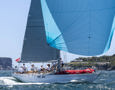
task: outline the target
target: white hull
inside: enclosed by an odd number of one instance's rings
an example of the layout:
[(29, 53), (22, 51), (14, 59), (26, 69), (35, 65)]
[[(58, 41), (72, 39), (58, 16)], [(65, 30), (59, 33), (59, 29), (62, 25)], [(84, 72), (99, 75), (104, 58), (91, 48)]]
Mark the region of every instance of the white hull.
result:
[(24, 82), (31, 83), (29, 82), (36, 83), (61, 83), (76, 82), (85, 82), (86, 81), (91, 82), (95, 80), (99, 74), (99, 73), (85, 74), (67, 74), (61, 75), (47, 74), (18, 74), (14, 73), (13, 76), (14, 77)]

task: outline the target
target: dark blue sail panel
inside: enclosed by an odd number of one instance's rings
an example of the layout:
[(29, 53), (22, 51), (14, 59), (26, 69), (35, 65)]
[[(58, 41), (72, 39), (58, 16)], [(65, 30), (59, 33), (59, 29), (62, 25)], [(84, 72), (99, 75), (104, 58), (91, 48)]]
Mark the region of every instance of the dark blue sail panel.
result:
[(32, 0), (31, 3), (28, 17), (26, 29), (24, 39), (22, 52), (21, 57), (21, 61), (26, 62), (44, 62), (52, 60), (57, 60), (60, 56), (59, 57), (60, 53), (59, 50), (56, 49), (51, 47), (47, 44), (46, 39), (44, 24), (43, 17), (42, 13), (41, 4), (40, 0)]
[(42, 9), (45, 27), (47, 39), (48, 44), (53, 47), (58, 49), (73, 53), (83, 55), (89, 55), (87, 56), (93, 55), (97, 55), (101, 54), (105, 52), (109, 49), (111, 43), (112, 35), (113, 37), (113, 32), (115, 28), (114, 15), (115, 17), (115, 0), (72, 0), (41, 0)]

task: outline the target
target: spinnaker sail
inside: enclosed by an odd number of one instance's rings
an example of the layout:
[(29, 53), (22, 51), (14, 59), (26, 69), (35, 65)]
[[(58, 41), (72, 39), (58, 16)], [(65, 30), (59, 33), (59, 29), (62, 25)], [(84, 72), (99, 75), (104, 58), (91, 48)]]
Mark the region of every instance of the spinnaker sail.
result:
[(44, 21), (46, 33), (47, 42), (50, 46), (58, 49), (76, 54), (85, 55), (89, 56), (102, 54), (103, 53), (107, 51), (110, 47), (112, 37), (114, 29), (115, 29), (115, 22), (114, 18), (115, 14), (115, 0), (72, 0), (41, 0), (41, 3)]

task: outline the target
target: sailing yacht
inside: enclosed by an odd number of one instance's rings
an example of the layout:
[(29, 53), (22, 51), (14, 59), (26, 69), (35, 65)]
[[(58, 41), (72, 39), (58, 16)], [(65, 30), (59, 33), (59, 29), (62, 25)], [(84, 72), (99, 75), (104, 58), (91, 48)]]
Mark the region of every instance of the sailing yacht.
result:
[[(93, 1), (89, 0), (86, 1), (74, 0), (33, 0), (31, 1), (30, 12), (29, 10), (27, 25), (24, 40), (21, 57), (21, 61), (24, 62), (45, 62), (53, 60), (58, 60), (58, 63), (60, 63), (60, 50), (72, 53), (81, 55), (92, 56), (101, 54), (105, 52), (109, 49), (111, 41), (114, 28), (114, 24), (113, 26), (114, 21), (115, 9), (115, 0), (110, 0), (105, 2), (105, 0), (97, 0)], [(92, 81), (96, 79), (99, 74), (99, 73), (96, 72), (79, 74), (75, 73), (74, 74), (66, 73), (62, 73), (58, 72), (60, 73), (47, 73), (43, 74), (43, 73), (38, 74), (36, 73), (29, 74), (23, 73), (25, 74), (14, 73), (13, 76), (18, 79), (24, 82), (30, 82), (49, 83), (64, 83), (78, 81)]]

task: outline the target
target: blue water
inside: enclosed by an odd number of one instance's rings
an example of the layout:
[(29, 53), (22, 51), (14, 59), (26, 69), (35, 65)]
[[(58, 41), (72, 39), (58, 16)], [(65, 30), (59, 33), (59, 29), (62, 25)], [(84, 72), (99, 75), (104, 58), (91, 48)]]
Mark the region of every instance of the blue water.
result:
[(43, 84), (39, 83), (23, 83), (18, 81), (14, 78), (11, 75), (11, 71), (0, 71), (0, 90), (115, 90), (115, 71), (102, 71), (102, 73), (94, 82), (90, 83), (86, 82), (78, 83), (74, 83), (58, 84), (49, 84), (41, 83)]

